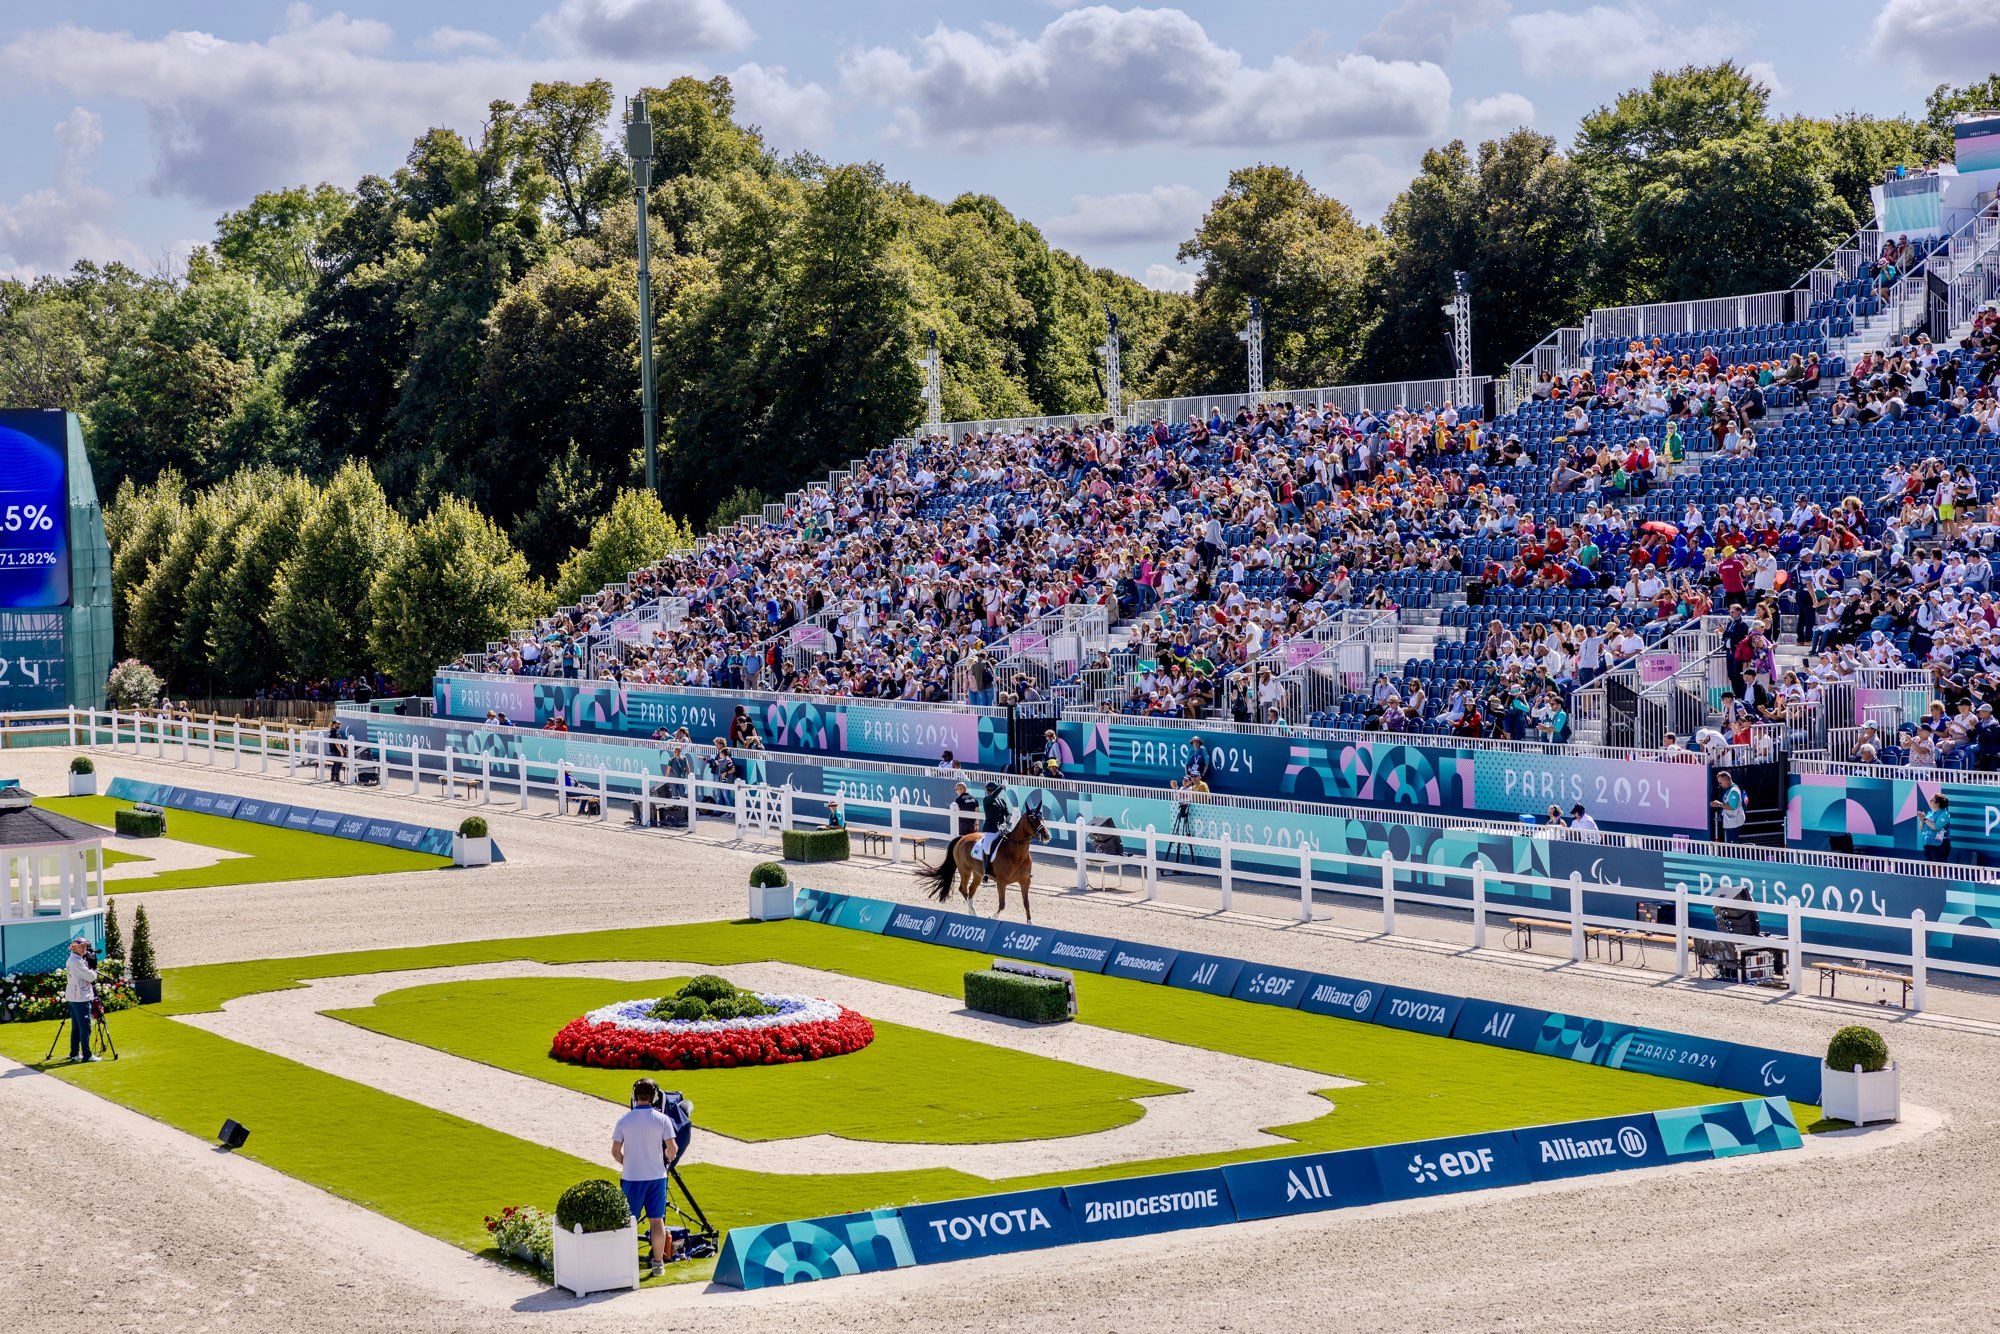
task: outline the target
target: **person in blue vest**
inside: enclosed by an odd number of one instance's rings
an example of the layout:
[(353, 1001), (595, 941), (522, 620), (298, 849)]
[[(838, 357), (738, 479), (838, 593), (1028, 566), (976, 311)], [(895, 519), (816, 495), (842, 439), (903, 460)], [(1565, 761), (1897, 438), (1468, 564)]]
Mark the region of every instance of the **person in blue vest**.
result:
[(1190, 739), (1188, 758), (1185, 765), (1184, 776), (1190, 780), (1199, 780), (1205, 784), (1210, 776), (1212, 766), (1202, 738), (1198, 734)]
[(999, 782), (990, 780), (986, 783), (982, 809), (982, 833), (974, 851), (985, 873), (991, 873), (991, 855), (999, 840), (1012, 823), (1012, 809)]
[(1942, 793), (1934, 793), (1929, 804), (1920, 814), (1920, 837), (1924, 860), (1941, 863), (1949, 862), (1951, 857), (1951, 840), (1949, 822), (1949, 801)]

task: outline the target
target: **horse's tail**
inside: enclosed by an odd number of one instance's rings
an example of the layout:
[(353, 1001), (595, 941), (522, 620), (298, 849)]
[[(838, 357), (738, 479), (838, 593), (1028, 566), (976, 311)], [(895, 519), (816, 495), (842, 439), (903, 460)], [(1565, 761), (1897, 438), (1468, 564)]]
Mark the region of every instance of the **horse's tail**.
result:
[(959, 840), (955, 838), (945, 846), (944, 854), (935, 865), (922, 868), (918, 873), (919, 883), (927, 889), (932, 897), (941, 902), (948, 901), (958, 878), (955, 855), (955, 849)]

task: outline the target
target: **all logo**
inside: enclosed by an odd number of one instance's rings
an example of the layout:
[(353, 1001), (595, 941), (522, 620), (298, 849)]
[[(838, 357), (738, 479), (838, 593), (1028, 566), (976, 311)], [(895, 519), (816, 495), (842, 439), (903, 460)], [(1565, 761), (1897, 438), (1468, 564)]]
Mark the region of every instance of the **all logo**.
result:
[(1305, 1168), (1288, 1170), (1287, 1178), (1286, 1201), (1290, 1202), (1297, 1199), (1326, 1200), (1334, 1197), (1323, 1166), (1313, 1165)]

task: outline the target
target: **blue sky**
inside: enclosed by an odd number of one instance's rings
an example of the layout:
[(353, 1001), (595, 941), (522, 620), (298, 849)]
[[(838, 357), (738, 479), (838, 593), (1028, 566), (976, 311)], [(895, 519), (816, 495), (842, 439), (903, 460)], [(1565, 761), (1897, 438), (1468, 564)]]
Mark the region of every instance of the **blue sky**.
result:
[(351, 0), (340, 7), (175, 0), (78, 0), (0, 10), (0, 273), (47, 272), (83, 255), (167, 267), (210, 232), (214, 217), (263, 188), (393, 170), (422, 129), (443, 123), (474, 134), (489, 99), (522, 97), (532, 79), (610, 77), (622, 94), (682, 73), (732, 75), (744, 110), (782, 148), (809, 148), (835, 160), (870, 159), (936, 197), (983, 190), (1044, 228), (1054, 242), (1164, 287), (1187, 282), (1173, 254), (1233, 166), (1268, 160), (1295, 166), (1370, 222), (1408, 178), (1425, 146), (1531, 124), (1567, 141), (1579, 116), (1658, 67), (1736, 57), (1774, 85), (1779, 113), (1918, 112), (1929, 87), (2000, 70), (2000, 0), (1850, 0), (1846, 3), (1709, 4), (1695, 0), (1411, 0), (1363, 5), (1242, 0), (1141, 9), (1029, 0), (954, 6), (827, 0)]

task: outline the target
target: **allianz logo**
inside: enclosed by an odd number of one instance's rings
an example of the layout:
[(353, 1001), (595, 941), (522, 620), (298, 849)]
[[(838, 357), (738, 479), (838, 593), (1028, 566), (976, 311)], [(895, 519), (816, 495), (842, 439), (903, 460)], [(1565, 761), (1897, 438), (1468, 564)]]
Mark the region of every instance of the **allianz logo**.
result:
[(1118, 1200), (1086, 1202), (1083, 1221), (1087, 1224), (1107, 1222), (1139, 1217), (1219, 1207), (1218, 1190), (1214, 1187), (1197, 1190), (1176, 1192)]
[(1328, 982), (1315, 985), (1311, 999), (1318, 1004), (1350, 1009), (1357, 1013), (1366, 1012), (1373, 1000), (1372, 988), (1362, 988), (1356, 991), (1348, 991)]
[(1636, 1159), (1646, 1157), (1648, 1145), (1645, 1135), (1635, 1126), (1625, 1126), (1614, 1136), (1583, 1138), (1566, 1137), (1546, 1138), (1541, 1141), (1540, 1161), (1544, 1163), (1571, 1162), (1611, 1157), (1617, 1154)]
[(1413, 1019), (1422, 1022), (1442, 1024), (1447, 1016), (1445, 1006), (1434, 1002), (1420, 1002), (1399, 998), (1393, 998), (1388, 1001), (1389, 1012), (1392, 1017)]
[(1039, 1207), (1024, 1207), (981, 1214), (960, 1215), (929, 1221), (940, 1243), (948, 1241), (967, 1242), (975, 1238), (1000, 1237), (1052, 1229), (1052, 1224)]
[(1158, 973), (1165, 971), (1166, 961), (1164, 957), (1133, 956), (1120, 950), (1116, 952), (1113, 966), (1122, 967), (1135, 971)]
[(1433, 1159), (1426, 1159), (1421, 1152), (1414, 1155), (1407, 1169), (1417, 1184), (1437, 1183), (1442, 1178), (1469, 1178), (1493, 1171), (1493, 1151), (1489, 1148), (1446, 1151)]
[(897, 929), (914, 930), (927, 937), (934, 934), (939, 920), (934, 914), (917, 915), (898, 910), (893, 924)]

